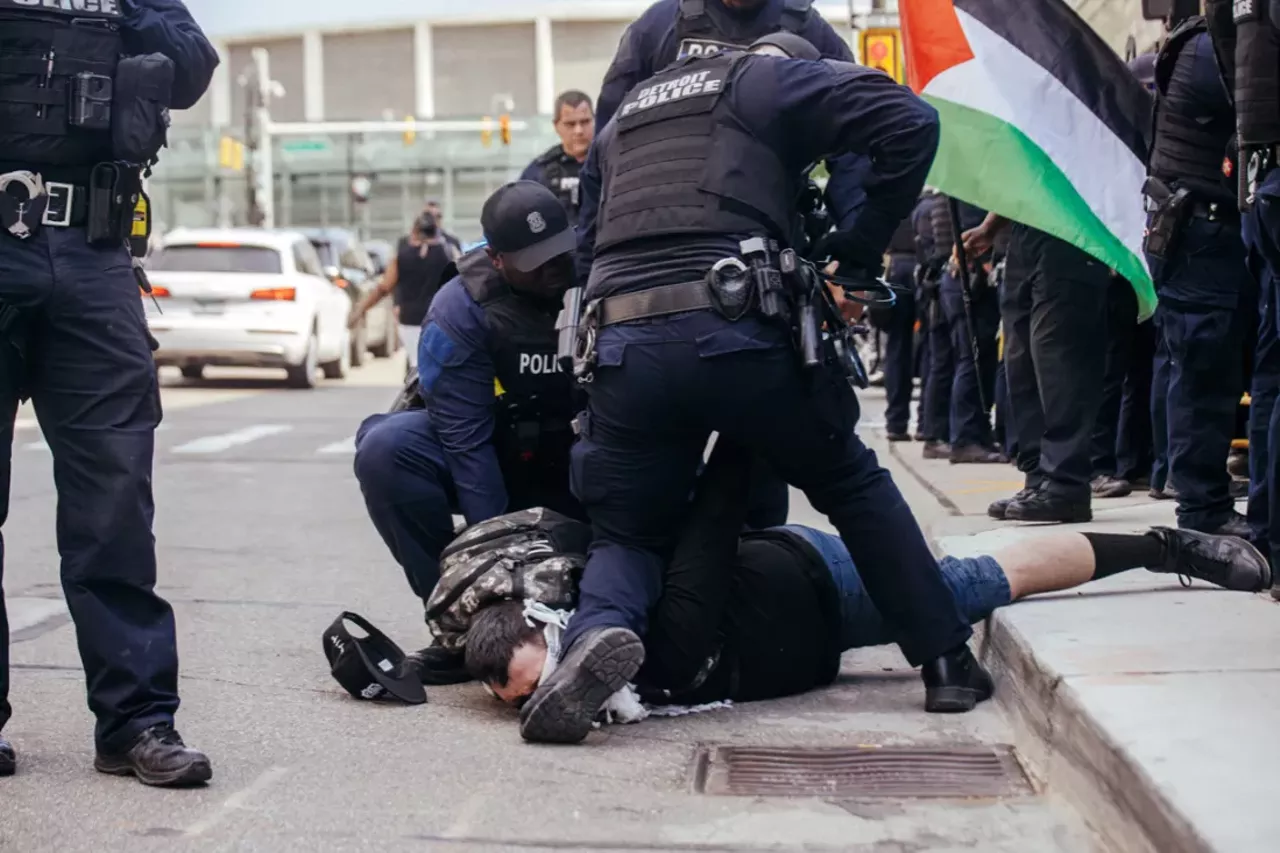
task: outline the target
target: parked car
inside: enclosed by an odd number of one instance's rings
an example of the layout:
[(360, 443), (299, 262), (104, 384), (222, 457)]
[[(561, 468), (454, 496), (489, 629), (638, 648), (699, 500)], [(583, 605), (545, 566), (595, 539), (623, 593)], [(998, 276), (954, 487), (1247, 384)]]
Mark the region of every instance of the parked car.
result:
[(178, 366), (187, 379), (200, 379), (206, 365), (284, 369), (291, 387), (314, 388), (317, 367), (330, 379), (344, 378), (350, 369), (349, 296), (326, 276), (313, 244), (302, 233), (253, 229), (179, 229), (166, 234), (163, 246), (153, 252), (147, 266), (155, 301), (143, 298), (149, 326), (160, 346), (154, 355), (158, 366)]
[[(326, 274), (348, 293), (351, 307), (378, 286), (386, 266), (379, 267), (355, 233), (341, 228), (301, 229), (319, 253)], [(351, 359), (354, 366), (362, 365), (367, 351), (379, 358), (388, 358), (399, 349), (399, 337), (391, 299), (384, 299), (366, 314), (361, 323), (351, 333)]]

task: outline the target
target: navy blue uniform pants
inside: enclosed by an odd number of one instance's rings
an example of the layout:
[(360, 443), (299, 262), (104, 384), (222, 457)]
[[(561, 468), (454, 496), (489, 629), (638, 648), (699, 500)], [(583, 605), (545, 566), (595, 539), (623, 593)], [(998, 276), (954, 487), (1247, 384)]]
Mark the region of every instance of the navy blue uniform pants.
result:
[[(1121, 441), (1130, 442), (1122, 437), (1121, 422), (1127, 394), (1130, 408), (1138, 404), (1141, 388), (1130, 381), (1135, 361), (1140, 355), (1138, 348), (1137, 297), (1130, 282), (1114, 277), (1107, 290), (1106, 361), (1101, 402), (1091, 439), (1093, 475), (1098, 476), (1123, 476), (1118, 456)], [(1125, 424), (1127, 428), (1133, 428), (1131, 417)], [(1142, 376), (1134, 376), (1138, 383)]]
[[(63, 589), (73, 621), (87, 683), (89, 707), (96, 717), (95, 740), (102, 750), (122, 750), (147, 727), (172, 721), (178, 706), (178, 659), (173, 611), (155, 592), (156, 557), (152, 530), (154, 507), (151, 484), (155, 429), (161, 418), (159, 391), (139, 290), (124, 248), (99, 249), (88, 246), (83, 229), (43, 229), (23, 243), (0, 232), (0, 300), (22, 311), (21, 327), (26, 339), (25, 361), (9, 340), (0, 341), (0, 439), (4, 456), (0, 477), (0, 522), (7, 519), (14, 421), (21, 387), (27, 389), (52, 456), (57, 499), (56, 530)], [(7, 617), (0, 599), (0, 728), (10, 717)]]
[(644, 636), (649, 613), (660, 595), (664, 567), (683, 522), (698, 465), (712, 431), (761, 455), (778, 475), (805, 492), (815, 508), (830, 518), (859, 566), (876, 607), (899, 629), (906, 658), (917, 665), (963, 644), (971, 634), (913, 515), (889, 474), (853, 431), (860, 411), (849, 383), (829, 370), (804, 371), (784, 332), (750, 318), (733, 325), (708, 311), (693, 314), (605, 329), (598, 342), (599, 364), (589, 388), (589, 408), (571, 458), (573, 488), (592, 520), (594, 537), (581, 586), (579, 607), (567, 631), (566, 647), (586, 631), (603, 626), (626, 627)]
[[(1177, 252), (1165, 261), (1153, 259), (1151, 265), (1160, 300), (1157, 308), (1158, 324), (1170, 362), (1167, 404), (1169, 476), (1178, 492), (1178, 526), (1201, 531), (1214, 531), (1229, 519), (1234, 507), (1226, 464), (1236, 427), (1238, 408), (1244, 388), (1244, 357), (1249, 321), (1254, 318), (1256, 294), (1242, 256), (1240, 239), (1231, 225), (1193, 218), (1183, 230)], [(1232, 299), (1210, 302), (1181, 300), (1178, 293), (1185, 281), (1231, 288)]]
[(1116, 453), (1116, 476), (1132, 482), (1151, 478), (1153, 446), (1151, 403), (1155, 354), (1155, 327), (1153, 319), (1135, 326), (1131, 344), (1129, 369), (1125, 378), (1123, 396), (1121, 402)]
[(431, 425), (430, 414), (419, 409), (371, 416), (363, 422), (357, 433), (354, 468), (371, 520), (395, 559), (401, 566), (412, 589), (425, 603), (438, 581), (440, 554), (453, 538), (453, 514), (458, 502), (443, 448)]
[(1153, 489), (1162, 490), (1168, 487), (1177, 487), (1169, 481), (1168, 454), (1168, 396), (1170, 369), (1169, 355), (1160, 321), (1160, 315), (1158, 311), (1151, 321), (1154, 338), (1154, 350), (1150, 407), (1151, 411), (1152, 451), (1151, 485)]
[(932, 293), (925, 298), (923, 323), (926, 330), (928, 352), (927, 375), (923, 383), (922, 400), (922, 430), (926, 441), (946, 442), (950, 441), (950, 419), (951, 397), (956, 369), (955, 355), (950, 328), (945, 316), (939, 291), (935, 288)]
[(1249, 268), (1263, 289), (1258, 300), (1261, 315), (1254, 368), (1250, 431), (1250, 465), (1251, 487), (1249, 517), (1263, 551), (1268, 553), (1274, 567), (1280, 564), (1280, 499), (1276, 499), (1280, 462), (1280, 387), (1280, 232), (1280, 170), (1273, 170), (1262, 182), (1256, 203), (1245, 216), (1242, 228)]
[[(985, 286), (975, 288), (971, 296), (972, 329), (966, 315), (961, 281), (948, 272), (943, 274), (941, 289), (943, 309), (949, 331), (955, 366), (950, 399), (949, 440), (954, 449), (974, 445), (985, 447), (992, 445), (990, 409), (994, 404), (998, 348), (997, 342), (1000, 320), (999, 300), (995, 289)], [(975, 366), (973, 344), (976, 336), (980, 365)]]
[(1101, 397), (1107, 350), (1098, 344), (1098, 331), (1105, 328), (1107, 287), (1110, 281), (1109, 269), (1080, 250), (1047, 234), (1019, 226), (1011, 238), (1002, 308), (1005, 338), (1005, 361), (1019, 465), (1028, 487), (1040, 487), (1069, 499), (1089, 499), (1092, 468), (1090, 441)]
[(887, 402), (886, 425), (888, 433), (905, 434), (909, 431), (910, 407), (914, 389), (916, 301), (913, 290), (915, 262), (914, 257), (893, 259), (889, 271), (890, 284), (903, 288), (889, 314), (884, 369), (884, 383)]

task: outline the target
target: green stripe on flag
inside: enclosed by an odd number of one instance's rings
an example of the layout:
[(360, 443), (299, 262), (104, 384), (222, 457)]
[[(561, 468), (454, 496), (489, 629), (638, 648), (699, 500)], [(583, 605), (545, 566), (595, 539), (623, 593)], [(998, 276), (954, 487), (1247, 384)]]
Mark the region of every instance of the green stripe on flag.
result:
[(1077, 247), (1106, 264), (1130, 281), (1138, 297), (1140, 320), (1145, 320), (1155, 311), (1156, 297), (1150, 274), (1143, 259), (1137, 256), (1100, 220), (1057, 165), (1019, 129), (985, 112), (971, 109), (926, 93), (923, 98), (938, 110), (941, 120), (941, 141), (927, 184), (946, 194), (1046, 232)]

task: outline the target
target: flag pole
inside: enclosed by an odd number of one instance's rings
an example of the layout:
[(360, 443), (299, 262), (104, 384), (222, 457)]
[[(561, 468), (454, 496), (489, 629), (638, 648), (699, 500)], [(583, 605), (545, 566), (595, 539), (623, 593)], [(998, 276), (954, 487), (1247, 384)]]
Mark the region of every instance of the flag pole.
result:
[(948, 206), (955, 239), (955, 251), (958, 264), (961, 284), (965, 319), (969, 333), (975, 372), (976, 383), (981, 407), (985, 417), (989, 417), (989, 410), (983, 389), (980, 359), (980, 346), (974, 321), (972, 287), (968, 258), (963, 243), (959, 202), (955, 197), (947, 196)]

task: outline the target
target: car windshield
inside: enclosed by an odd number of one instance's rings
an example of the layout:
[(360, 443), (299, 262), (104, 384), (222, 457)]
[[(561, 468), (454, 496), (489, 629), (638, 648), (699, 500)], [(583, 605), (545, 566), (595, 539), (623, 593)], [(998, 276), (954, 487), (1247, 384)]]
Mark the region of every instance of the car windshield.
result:
[(185, 272), (279, 274), (283, 271), (279, 252), (271, 248), (251, 246), (220, 244), (194, 244), (190, 245), (172, 245), (164, 248), (149, 261), (148, 268), (157, 271)]
[(320, 257), (322, 264), (327, 267), (334, 267), (338, 266), (338, 255), (337, 246), (332, 242), (325, 240), (312, 238), (310, 241), (315, 248)]

